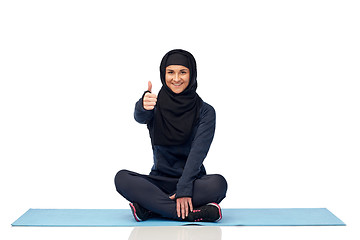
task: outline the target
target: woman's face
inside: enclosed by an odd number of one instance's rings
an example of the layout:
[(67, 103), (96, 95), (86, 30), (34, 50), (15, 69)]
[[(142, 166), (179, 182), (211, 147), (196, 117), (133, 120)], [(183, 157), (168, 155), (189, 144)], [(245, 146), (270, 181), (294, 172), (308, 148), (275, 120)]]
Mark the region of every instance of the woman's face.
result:
[(187, 67), (180, 65), (169, 65), (166, 69), (165, 78), (166, 84), (173, 92), (178, 94), (182, 92), (186, 89), (189, 84), (190, 76), (190, 71)]

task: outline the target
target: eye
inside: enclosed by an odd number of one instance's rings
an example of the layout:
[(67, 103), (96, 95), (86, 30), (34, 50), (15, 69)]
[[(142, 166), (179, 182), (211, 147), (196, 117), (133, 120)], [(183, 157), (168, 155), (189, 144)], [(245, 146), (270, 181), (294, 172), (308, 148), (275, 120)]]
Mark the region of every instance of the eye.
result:
[(181, 71), (181, 74), (187, 74), (187, 71)]
[(166, 73), (171, 74), (173, 73), (173, 71), (169, 71)]

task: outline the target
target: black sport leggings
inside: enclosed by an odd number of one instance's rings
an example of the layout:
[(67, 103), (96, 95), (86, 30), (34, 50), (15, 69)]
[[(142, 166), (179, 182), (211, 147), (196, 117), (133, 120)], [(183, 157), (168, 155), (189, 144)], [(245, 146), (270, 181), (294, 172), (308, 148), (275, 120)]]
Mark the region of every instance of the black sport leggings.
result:
[[(126, 199), (131, 202), (135, 202), (147, 209), (164, 217), (179, 220), (181, 219), (177, 217), (176, 206), (176, 201), (169, 198), (169, 194), (175, 193), (177, 183), (179, 179), (160, 176), (144, 175), (126, 170), (120, 170), (115, 177), (115, 182), (116, 190)], [(194, 208), (199, 207), (211, 202), (220, 203), (225, 198), (227, 189), (227, 183), (224, 177), (217, 174), (206, 175), (194, 181), (192, 203)]]

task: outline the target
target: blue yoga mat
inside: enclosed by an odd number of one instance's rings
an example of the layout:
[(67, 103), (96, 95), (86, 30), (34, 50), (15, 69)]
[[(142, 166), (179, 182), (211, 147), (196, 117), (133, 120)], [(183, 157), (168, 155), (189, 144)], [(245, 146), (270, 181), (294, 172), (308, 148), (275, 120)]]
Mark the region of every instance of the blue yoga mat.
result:
[[(30, 209), (11, 225), (13, 226), (26, 226), (49, 227), (127, 227), (150, 226), (181, 226), (195, 224), (191, 222), (174, 221), (160, 218), (147, 220), (142, 222), (136, 222), (133, 217), (130, 209)], [(346, 226), (342, 221), (325, 208), (271, 208), (267, 209), (222, 209), (223, 217), (218, 223), (196, 223), (196, 225), (211, 226)]]

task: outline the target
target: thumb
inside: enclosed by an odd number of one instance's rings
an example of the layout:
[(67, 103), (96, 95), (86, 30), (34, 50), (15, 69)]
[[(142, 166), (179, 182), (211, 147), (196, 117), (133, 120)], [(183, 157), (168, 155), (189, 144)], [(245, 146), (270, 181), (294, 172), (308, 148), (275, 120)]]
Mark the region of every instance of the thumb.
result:
[(152, 89), (152, 85), (151, 81), (148, 81), (148, 91), (150, 91), (151, 93)]

